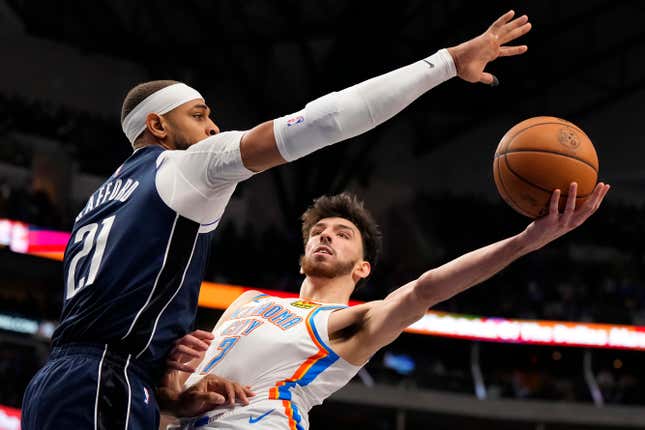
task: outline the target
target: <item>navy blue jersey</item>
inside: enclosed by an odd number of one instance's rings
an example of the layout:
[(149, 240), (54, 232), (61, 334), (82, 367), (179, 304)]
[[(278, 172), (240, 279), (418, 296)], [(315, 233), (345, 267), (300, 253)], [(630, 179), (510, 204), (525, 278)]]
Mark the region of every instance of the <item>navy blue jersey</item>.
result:
[[(193, 186), (185, 185), (186, 175), (177, 175), (171, 172), (189, 167), (186, 163), (190, 154), (204, 164), (204, 150), (214, 154), (209, 164), (201, 170), (208, 172), (214, 162), (225, 173), (221, 155), (204, 144), (198, 144), (193, 151), (166, 151), (156, 146), (147, 147), (136, 151), (90, 198), (76, 220), (64, 257), (64, 302), (60, 324), (53, 336), (54, 347), (69, 343), (90, 343), (109, 344), (111, 350), (117, 350), (130, 354), (156, 378), (161, 374), (166, 356), (175, 340), (191, 330), (196, 312), (199, 290), (208, 253), (210, 237), (240, 177), (221, 181), (218, 188), (215, 180), (207, 179), (205, 185), (213, 189), (217, 197), (207, 200), (215, 205), (207, 210), (215, 218), (200, 220), (194, 209), (200, 203), (184, 196), (180, 191), (185, 188), (192, 192)], [(159, 168), (167, 166), (163, 181), (159, 177)], [(235, 134), (230, 141), (239, 148), (239, 138)], [(218, 143), (208, 142), (211, 147)]]

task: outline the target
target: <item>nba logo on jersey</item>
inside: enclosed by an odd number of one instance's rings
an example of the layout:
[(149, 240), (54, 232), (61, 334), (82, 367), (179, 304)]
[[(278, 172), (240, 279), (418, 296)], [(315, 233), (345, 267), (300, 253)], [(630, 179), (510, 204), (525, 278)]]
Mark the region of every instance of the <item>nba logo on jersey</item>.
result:
[(287, 120), (287, 127), (290, 127), (304, 122), (304, 120), (305, 120), (303, 116), (296, 116)]
[(149, 392), (147, 388), (145, 387), (143, 387), (144, 393), (144, 402), (147, 406), (149, 403), (149, 398), (150, 400), (149, 393)]

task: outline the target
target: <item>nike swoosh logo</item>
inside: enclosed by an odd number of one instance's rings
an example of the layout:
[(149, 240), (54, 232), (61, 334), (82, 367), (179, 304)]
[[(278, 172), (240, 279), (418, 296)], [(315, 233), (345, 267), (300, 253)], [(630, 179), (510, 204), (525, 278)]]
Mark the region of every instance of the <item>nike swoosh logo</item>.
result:
[(426, 59), (422, 60), (431, 68), (434, 68), (435, 67), (434, 64)]
[(276, 409), (272, 409), (268, 411), (256, 418), (255, 418), (251, 416), (249, 418), (249, 422), (250, 424), (254, 424), (258, 422), (273, 412)]

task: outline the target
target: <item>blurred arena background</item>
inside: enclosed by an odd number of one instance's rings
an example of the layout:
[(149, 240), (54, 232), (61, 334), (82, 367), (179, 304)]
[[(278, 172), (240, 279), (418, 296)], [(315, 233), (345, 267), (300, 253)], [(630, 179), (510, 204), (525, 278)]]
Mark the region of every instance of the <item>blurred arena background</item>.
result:
[[(490, 21), (509, 8), (528, 14), (534, 27), (524, 42), (530, 46), (526, 56), (492, 65), (502, 84), (494, 89), (453, 80), (430, 92), (393, 120), (367, 134), (251, 179), (239, 186), (214, 240), (197, 325), (210, 330), (226, 302), (244, 286), (293, 293), (299, 289), (298, 260), (301, 250), (298, 217), (316, 195), (351, 190), (361, 196), (376, 216), (385, 234), (385, 255), (373, 278), (355, 294), (358, 301), (378, 299), (419, 273), (466, 251), (519, 231), (528, 222), (500, 201), (492, 179), (492, 156), (500, 136), (517, 121), (537, 115), (559, 116), (578, 124), (592, 139), (600, 157), (600, 179), (614, 185), (605, 205), (583, 228), (519, 262), (482, 285), (438, 306), (421, 327), (404, 335), (372, 359), (352, 384), (312, 411), (313, 429), (616, 429), (645, 428), (645, 150), (642, 128), (645, 111), (645, 2), (634, 0), (474, 2), (464, 0), (346, 1), (339, 0), (161, 1), (102, 0), (93, 2), (0, 0), (0, 260), (0, 429), (18, 429), (23, 389), (48, 354), (50, 336), (60, 312), (62, 293), (61, 253), (74, 218), (92, 191), (129, 155), (130, 147), (118, 124), (121, 100), (131, 86), (150, 79), (182, 79), (200, 90), (214, 110), (214, 120), (223, 130), (242, 129), (298, 109), (309, 100), (408, 63), (481, 32)], [(515, 320), (561, 321), (565, 323), (523, 323)]]

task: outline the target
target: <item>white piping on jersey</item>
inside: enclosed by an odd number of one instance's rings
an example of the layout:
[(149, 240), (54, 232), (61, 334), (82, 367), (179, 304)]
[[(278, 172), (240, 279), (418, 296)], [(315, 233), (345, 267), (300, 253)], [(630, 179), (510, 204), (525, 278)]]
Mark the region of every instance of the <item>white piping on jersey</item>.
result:
[(128, 430), (128, 426), (130, 413), (131, 403), (131, 388), (128, 377), (127, 370), (130, 361), (131, 355), (129, 354), (124, 368), (124, 372), (125, 378), (128, 388), (128, 400), (126, 413), (126, 417), (124, 430)]
[(191, 252), (189, 259), (187, 263), (180, 282), (175, 292), (172, 296), (164, 306), (159, 313), (156, 319), (149, 339), (145, 346), (145, 347), (134, 357), (138, 359), (149, 346), (154, 336), (157, 326), (159, 320), (164, 311), (175, 297), (183, 285), (184, 279), (192, 260), (194, 253), (195, 246), (199, 236), (198, 230), (195, 234), (195, 237)]
[(169, 236), (163, 260), (162, 264), (157, 275), (151, 291), (146, 301), (136, 315), (132, 322), (130, 327), (125, 335), (120, 339), (123, 340), (130, 334), (142, 312), (150, 302), (158, 283), (161, 274), (165, 266), (176, 224), (180, 214), (177, 213)]
[(98, 373), (96, 393), (95, 399), (94, 418), (94, 430), (97, 430), (97, 420), (98, 402), (100, 386), (101, 378), (101, 370), (103, 361), (107, 351), (108, 346), (106, 343), (105, 346), (103, 354), (98, 366)]
[(222, 217), (218, 217), (218, 218), (211, 222), (205, 223), (201, 223), (200, 225), (204, 227), (209, 226), (216, 223), (220, 221)]

